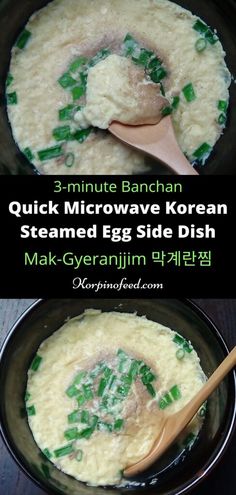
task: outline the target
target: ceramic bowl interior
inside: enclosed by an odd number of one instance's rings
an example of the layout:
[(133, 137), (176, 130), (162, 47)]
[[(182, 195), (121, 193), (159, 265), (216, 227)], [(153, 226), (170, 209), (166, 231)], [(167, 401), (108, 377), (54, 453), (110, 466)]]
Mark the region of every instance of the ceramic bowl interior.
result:
[[(6, 113), (5, 88), (6, 77), (9, 69), (11, 49), (21, 31), (32, 14), (47, 4), (49, 0), (4, 0), (0, 0), (0, 101), (0, 174), (38, 174), (37, 170), (28, 162), (14, 141)], [(210, 26), (217, 29), (227, 55), (226, 60), (232, 75), (236, 78), (236, 32), (235, 28), (236, 16), (236, 5), (235, 0), (207, 0), (176, 0), (177, 3), (203, 18)], [(206, 175), (219, 174), (236, 174), (235, 160), (236, 156), (236, 141), (234, 137), (234, 131), (236, 124), (236, 85), (232, 83), (230, 92), (231, 100), (227, 129), (216, 145), (212, 154), (205, 167), (198, 167), (199, 172)], [(150, 168), (150, 174), (169, 174), (167, 168), (147, 158), (147, 163)]]
[(112, 488), (107, 489), (90, 487), (58, 471), (50, 462), (43, 459), (30, 431), (25, 413), (24, 399), (28, 369), (33, 357), (42, 341), (59, 328), (67, 318), (81, 314), (86, 308), (94, 308), (106, 311), (136, 312), (140, 316), (145, 315), (150, 319), (161, 323), (179, 332), (192, 342), (200, 357), (205, 375), (210, 376), (227, 354), (227, 348), (213, 323), (191, 302), (175, 300), (104, 300), (93, 299), (81, 300), (72, 299), (52, 300), (38, 302), (21, 317), (11, 331), (2, 349), (0, 360), (0, 376), (1, 388), (0, 417), (3, 437), (11, 453), (24, 471), (37, 483), (49, 493), (69, 495), (97, 495), (114, 494), (134, 491), (146, 494), (157, 493), (161, 495), (176, 495), (187, 491), (201, 480), (211, 469), (221, 455), (231, 435), (235, 414), (235, 378), (233, 373), (224, 381), (210, 399), (206, 418), (198, 440), (190, 452), (180, 454), (174, 446), (157, 464), (136, 480), (143, 485), (126, 489)]

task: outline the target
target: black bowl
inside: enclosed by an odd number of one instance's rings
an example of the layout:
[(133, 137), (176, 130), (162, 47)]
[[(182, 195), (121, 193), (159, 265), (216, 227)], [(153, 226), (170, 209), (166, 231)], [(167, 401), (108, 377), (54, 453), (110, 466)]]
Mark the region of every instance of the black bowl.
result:
[(105, 311), (137, 312), (138, 315), (145, 315), (150, 319), (161, 323), (181, 332), (186, 338), (191, 340), (200, 357), (203, 370), (209, 377), (227, 354), (228, 350), (219, 332), (210, 319), (191, 302), (176, 300), (86, 300), (56, 299), (36, 302), (21, 317), (12, 328), (3, 346), (0, 356), (0, 376), (1, 390), (0, 413), (1, 432), (7, 446), (15, 460), (30, 478), (49, 493), (69, 495), (97, 495), (126, 493), (132, 490), (144, 494), (175, 495), (186, 493), (203, 479), (217, 463), (230, 439), (236, 415), (235, 399), (236, 393), (236, 381), (234, 372), (228, 376), (209, 400), (208, 412), (198, 440), (190, 452), (179, 455), (174, 447), (155, 465), (137, 481), (142, 482), (142, 486), (126, 488), (94, 488), (81, 483), (59, 471), (48, 461), (42, 457), (30, 431), (25, 413), (24, 400), (28, 368), (41, 342), (61, 326), (67, 317), (73, 317), (83, 312), (87, 308), (96, 308)]
[[(0, 0), (0, 57), (1, 61), (0, 70), (0, 174), (38, 174), (37, 170), (31, 165), (20, 151), (12, 136), (11, 130), (6, 113), (5, 88), (5, 82), (9, 67), (11, 49), (21, 31), (32, 14), (47, 4), (50, 0)], [(236, 77), (236, 4), (235, 0), (206, 0), (176, 0), (177, 3), (203, 18), (212, 28), (216, 28), (227, 54), (226, 61), (232, 75)], [(230, 91), (231, 101), (227, 129), (216, 145), (205, 167), (198, 167), (198, 171), (203, 175), (222, 174), (236, 175), (236, 141), (234, 137), (234, 130), (236, 126), (236, 85), (232, 83)], [(147, 159), (151, 174), (169, 174), (167, 168), (156, 162)]]

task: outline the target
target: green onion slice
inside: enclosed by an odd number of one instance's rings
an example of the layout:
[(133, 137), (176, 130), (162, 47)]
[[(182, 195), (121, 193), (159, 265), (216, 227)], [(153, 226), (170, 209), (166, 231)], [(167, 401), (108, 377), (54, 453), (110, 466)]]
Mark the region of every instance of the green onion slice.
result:
[(69, 168), (71, 168), (74, 164), (75, 160), (75, 156), (74, 153), (70, 152), (65, 155), (65, 166)]
[(32, 34), (31, 32), (25, 29), (24, 29), (18, 38), (16, 44), (17, 47), (21, 49), (24, 49), (30, 38)]
[(192, 83), (189, 83), (184, 87), (182, 91), (185, 97), (186, 101), (190, 103), (196, 99), (196, 94)]
[(26, 390), (25, 397), (25, 402), (27, 402), (30, 398), (31, 394), (27, 391)]
[(80, 393), (78, 389), (75, 385), (71, 385), (66, 391), (66, 395), (70, 398), (77, 396)]
[(91, 427), (87, 428), (79, 432), (78, 431), (77, 438), (78, 439), (89, 439), (93, 433), (94, 431), (94, 427)]
[(91, 133), (93, 129), (91, 126), (90, 128), (82, 130), (79, 130), (77, 131), (72, 135), (72, 139), (78, 141), (79, 143), (83, 143)]
[(79, 100), (86, 92), (86, 88), (82, 86), (76, 86), (72, 89), (72, 93), (73, 101)]
[(197, 20), (193, 26), (193, 29), (202, 34), (205, 34), (208, 30), (208, 26), (200, 20)]
[(166, 106), (168, 107), (163, 108), (161, 114), (162, 112), (162, 116), (164, 117), (169, 115), (173, 112), (173, 108), (170, 106)]
[(10, 72), (9, 72), (7, 76), (6, 83), (6, 87), (9, 87), (12, 83), (14, 80), (14, 78)]
[(58, 458), (71, 454), (74, 451), (73, 444), (68, 444), (70, 445), (67, 445), (55, 450), (54, 453), (55, 457)]
[(170, 393), (173, 399), (175, 400), (179, 400), (181, 397), (181, 393), (179, 387), (176, 385), (174, 386), (170, 389)]
[(116, 420), (114, 424), (114, 431), (120, 431), (122, 428), (124, 424), (124, 420), (120, 418)]
[(85, 401), (86, 403), (86, 399), (85, 397), (81, 392), (80, 390), (79, 393), (79, 394), (76, 398), (78, 405), (80, 406), (84, 405)]
[(75, 79), (74, 80), (70, 74), (71, 73), (66, 72), (59, 78), (58, 82), (62, 87), (64, 89), (70, 88), (76, 84), (78, 82)]
[(7, 104), (10, 105), (16, 105), (18, 103), (18, 99), (17, 94), (16, 92), (11, 92), (13, 93), (8, 93), (6, 94)]
[(77, 58), (70, 64), (69, 71), (72, 72), (76, 72), (81, 66), (85, 65), (88, 61), (87, 57), (81, 56)]
[(78, 428), (76, 427), (72, 428), (71, 428), (65, 431), (64, 434), (65, 438), (69, 441), (72, 440), (76, 440), (77, 438), (78, 432)]
[(135, 50), (139, 45), (137, 41), (133, 38), (133, 36), (128, 33), (125, 38), (123, 42), (124, 48), (125, 56), (129, 56), (133, 54)]
[(146, 388), (149, 393), (152, 397), (155, 397), (156, 396), (156, 392), (154, 388), (151, 383), (147, 383), (146, 386)]
[(28, 147), (29, 148), (25, 148), (23, 151), (23, 153), (30, 162), (34, 159), (34, 155), (31, 149)]
[(204, 51), (205, 50), (207, 46), (207, 42), (205, 38), (200, 38), (196, 41), (195, 46), (196, 51), (200, 53)]
[(81, 418), (81, 414), (79, 410), (75, 410), (77, 411), (74, 411), (68, 415), (68, 421), (70, 424), (73, 423), (80, 422)]
[(43, 358), (37, 354), (36, 355), (33, 360), (31, 364), (30, 369), (35, 372), (38, 371), (39, 368), (41, 364)]
[(70, 126), (60, 126), (62, 127), (58, 127), (53, 130), (53, 136), (56, 141), (67, 141), (70, 139), (71, 135), (71, 133)]
[(28, 416), (32, 416), (36, 415), (36, 410), (34, 405), (30, 406), (26, 408)]
[(150, 77), (152, 81), (156, 83), (160, 83), (167, 75), (167, 73), (166, 69), (162, 66), (156, 69), (153, 69), (151, 73), (150, 72)]
[(226, 113), (228, 108), (228, 101), (226, 100), (219, 100), (217, 106), (218, 108), (221, 112)]
[(100, 397), (102, 397), (104, 393), (106, 387), (108, 383), (108, 381), (104, 378), (102, 378), (99, 383), (97, 394)]
[(83, 391), (83, 394), (86, 400), (87, 401), (92, 400), (94, 396), (92, 389), (90, 385), (85, 385), (85, 383), (82, 387)]
[(204, 158), (205, 156), (209, 154), (212, 148), (208, 143), (203, 143), (193, 154), (193, 156), (200, 160)]
[(76, 107), (76, 106), (72, 104), (69, 104), (68, 106), (59, 110), (59, 119), (60, 121), (64, 121), (71, 120), (73, 117), (74, 113), (80, 110), (82, 108), (79, 106)]
[(182, 348), (181, 348), (177, 350), (176, 353), (176, 357), (178, 360), (182, 360), (184, 358), (185, 354), (185, 350)]
[(58, 146), (53, 147), (39, 151), (38, 154), (40, 161), (45, 161), (62, 156), (64, 154), (63, 150), (62, 145), (58, 145)]
[(209, 30), (205, 33), (205, 37), (208, 42), (212, 45), (216, 44), (219, 40), (218, 36), (210, 29), (207, 29)]
[(73, 385), (79, 385), (85, 377), (86, 377), (87, 373), (86, 371), (82, 371), (80, 372), (79, 372), (77, 376), (75, 378), (73, 382)]
[(79, 449), (76, 454), (76, 460), (79, 462), (81, 462), (83, 457), (83, 451), (80, 449)]
[(226, 120), (227, 120), (226, 114), (222, 113), (219, 115), (218, 122), (221, 126), (224, 126), (226, 124)]
[(81, 423), (84, 423), (89, 424), (90, 416), (89, 411), (85, 410), (84, 409), (81, 413)]
[(178, 107), (180, 102), (180, 97), (178, 96), (174, 96), (173, 99), (172, 103), (172, 107), (175, 111)]

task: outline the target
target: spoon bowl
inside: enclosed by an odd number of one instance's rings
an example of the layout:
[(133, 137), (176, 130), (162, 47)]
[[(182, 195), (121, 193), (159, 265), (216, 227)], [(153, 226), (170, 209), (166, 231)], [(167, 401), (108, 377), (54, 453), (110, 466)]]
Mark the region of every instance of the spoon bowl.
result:
[(178, 145), (174, 131), (171, 116), (168, 116), (163, 118), (158, 124), (133, 126), (122, 124), (118, 122), (113, 122), (109, 128), (110, 133), (112, 134), (123, 142), (159, 160), (167, 166), (173, 172), (180, 175), (199, 175), (198, 173), (188, 161)]

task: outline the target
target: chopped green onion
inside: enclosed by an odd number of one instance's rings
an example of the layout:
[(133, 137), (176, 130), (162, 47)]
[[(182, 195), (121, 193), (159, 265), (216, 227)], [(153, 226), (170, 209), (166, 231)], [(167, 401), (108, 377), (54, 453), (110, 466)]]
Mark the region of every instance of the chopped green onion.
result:
[(155, 56), (153, 57), (149, 60), (149, 62), (147, 68), (149, 70), (153, 70), (153, 69), (157, 70), (161, 65), (162, 64), (159, 58)]
[(145, 67), (148, 66), (150, 60), (153, 56), (154, 55), (153, 52), (150, 51), (143, 48), (141, 48), (140, 52), (136, 54), (135, 51), (132, 57), (132, 60), (137, 64)]
[(90, 128), (82, 130), (78, 130), (77, 132), (72, 135), (72, 139), (78, 141), (79, 143), (83, 143), (90, 134), (92, 132), (93, 128), (91, 126)]
[(226, 124), (226, 122), (227, 118), (225, 114), (221, 113), (219, 116), (218, 121), (218, 123), (222, 126)]
[(30, 406), (26, 408), (28, 416), (32, 416), (36, 415), (36, 410), (34, 405)]
[(25, 29), (24, 29), (18, 38), (16, 44), (17, 47), (21, 49), (24, 49), (32, 34), (31, 32)]
[(31, 364), (30, 369), (35, 372), (38, 371), (39, 368), (42, 361), (42, 357), (37, 354), (36, 355), (33, 360)]
[(78, 428), (76, 427), (74, 428), (72, 428), (65, 431), (64, 434), (65, 437), (68, 441), (77, 439), (78, 432)]
[(84, 395), (83, 396), (81, 392), (80, 391), (78, 397), (76, 397), (77, 402), (79, 406), (82, 406), (86, 401), (86, 399)]
[(197, 20), (193, 26), (193, 29), (202, 34), (206, 33), (208, 30), (208, 26), (200, 20)]
[(117, 386), (117, 390), (118, 394), (119, 394), (123, 397), (129, 396), (128, 395), (130, 391), (130, 385), (126, 385), (122, 386), (122, 385), (118, 387)]
[(219, 41), (219, 39), (217, 35), (210, 29), (207, 29), (209, 30), (205, 33), (205, 37), (208, 42), (212, 45), (213, 45)]
[(42, 150), (38, 152), (38, 156), (40, 160), (41, 161), (45, 161), (62, 156), (63, 154), (63, 150), (62, 145), (59, 145), (54, 147)]
[(195, 45), (196, 51), (200, 53), (201, 52), (202, 52), (206, 49), (207, 45), (207, 42), (205, 38), (200, 38), (196, 41)]
[(186, 101), (190, 103), (196, 99), (196, 94), (192, 83), (189, 83), (184, 87), (182, 91), (185, 97)]
[(176, 333), (174, 339), (173, 337), (173, 342), (175, 342), (175, 343), (183, 348), (183, 350), (189, 353), (191, 353), (193, 350), (193, 348), (191, 344), (185, 339), (179, 335), (177, 334)]
[(79, 462), (81, 462), (83, 457), (83, 452), (80, 448), (77, 452), (76, 456), (76, 460)]
[(73, 382), (73, 385), (79, 385), (84, 378), (86, 377), (87, 373), (88, 372), (82, 371), (81, 371), (75, 378)]
[(67, 72), (68, 73), (65, 73), (59, 78), (58, 83), (63, 87), (61, 88), (65, 89), (69, 88), (73, 86), (78, 82), (74, 79), (73, 79), (71, 75)]
[(123, 375), (121, 376), (121, 380), (123, 383), (124, 384), (130, 386), (132, 383), (132, 377), (128, 374)]
[(193, 156), (200, 160), (201, 159), (208, 155), (212, 148), (208, 143), (203, 143), (193, 154)]
[(218, 103), (217, 108), (218, 106), (218, 108), (221, 112), (226, 113), (228, 108), (228, 101), (226, 100), (219, 100)]
[(155, 397), (156, 396), (156, 392), (154, 388), (151, 384), (152, 383), (147, 383), (146, 386), (146, 388), (149, 393), (152, 397)]
[(74, 451), (73, 444), (69, 444), (54, 451), (54, 454), (56, 458), (62, 457), (70, 454)]
[(133, 54), (135, 50), (138, 46), (138, 42), (128, 33), (125, 38), (123, 42), (125, 50), (125, 55), (128, 56)]
[(106, 387), (108, 383), (108, 381), (104, 378), (103, 377), (100, 381), (98, 388), (97, 395), (100, 397), (102, 397), (104, 393)]
[(87, 401), (92, 400), (94, 396), (90, 385), (84, 385), (82, 386), (83, 392), (83, 394), (86, 400)]
[(6, 94), (7, 102), (8, 105), (14, 105), (18, 103), (18, 99), (17, 94), (16, 92), (14, 92)]
[(153, 373), (149, 372), (145, 374), (142, 377), (142, 381), (144, 385), (148, 385), (146, 384), (150, 383), (156, 379), (155, 375)]
[(184, 344), (185, 340), (184, 338), (177, 334), (176, 333), (173, 339), (173, 343), (174, 342), (179, 345), (180, 345)]
[(114, 430), (117, 431), (121, 430), (122, 426), (123, 428), (124, 420), (122, 419), (117, 419), (114, 424)]
[(176, 385), (174, 386), (170, 389), (170, 393), (173, 399), (176, 400), (180, 399), (181, 397), (181, 393), (179, 387)]
[(10, 72), (9, 72), (7, 76), (6, 83), (6, 87), (9, 87), (12, 83), (14, 79), (14, 78)]
[(149, 372), (150, 372), (150, 367), (148, 367), (148, 366), (144, 364), (144, 366), (143, 364), (140, 368), (140, 374), (144, 375), (145, 374)]
[(29, 148), (25, 148), (23, 151), (23, 153), (29, 161), (32, 161), (34, 159), (34, 155), (31, 149), (28, 147)]
[(70, 139), (71, 135), (71, 133), (70, 126), (60, 126), (62, 127), (55, 128), (53, 131), (53, 136), (56, 141), (67, 141)]
[(135, 380), (137, 376), (139, 371), (140, 363), (139, 361), (133, 360), (130, 367), (128, 374), (131, 378), (133, 380)]
[(89, 423), (90, 415), (88, 411), (87, 410), (83, 410), (81, 413), (81, 423), (85, 423), (87, 424)]
[(78, 439), (89, 439), (93, 433), (94, 432), (94, 428), (92, 427), (88, 427), (90, 428), (87, 428), (78, 433), (77, 436)]
[(76, 72), (81, 66), (86, 64), (88, 61), (87, 57), (81, 56), (79, 57), (73, 61), (69, 68), (69, 71), (72, 72)]
[(79, 393), (79, 391), (75, 385), (71, 385), (66, 391), (66, 395), (70, 398), (77, 396)]
[(87, 89), (81, 86), (75, 86), (72, 90), (72, 96), (74, 101), (78, 100), (85, 94), (86, 90)]
[(71, 104), (66, 107), (59, 110), (59, 120), (61, 121), (70, 120), (74, 117), (73, 116), (74, 111), (78, 111), (82, 108), (80, 107), (76, 107), (72, 104)]
[(95, 429), (97, 425), (99, 419), (97, 415), (93, 415), (91, 418), (90, 423), (91, 428)]
[(162, 116), (164, 117), (169, 115), (173, 112), (173, 108), (169, 106), (168, 106), (164, 108), (163, 107), (161, 114), (162, 112)]
[(177, 350), (176, 353), (176, 357), (178, 360), (182, 360), (184, 358), (185, 354), (185, 350), (181, 348)]
[(74, 153), (70, 152), (65, 155), (65, 166), (69, 168), (71, 168), (74, 164), (75, 160), (75, 156)]
[(43, 452), (44, 456), (48, 458), (50, 460), (52, 458), (52, 454), (49, 450), (49, 448), (48, 450), (47, 448), (43, 450)]
[(79, 422), (81, 418), (81, 414), (79, 410), (75, 410), (77, 411), (74, 411), (70, 414), (68, 416), (68, 422), (71, 423)]
[(172, 404), (173, 401), (170, 395), (169, 394), (168, 392), (167, 394), (165, 394), (163, 398), (160, 400), (158, 404), (160, 409), (164, 410), (167, 407), (171, 404)]
[(163, 79), (167, 76), (167, 72), (165, 68), (161, 66), (161, 67), (158, 68), (151, 71), (153, 72), (150, 73), (150, 77), (152, 81), (156, 83), (160, 83), (162, 79)]
[(180, 102), (180, 97), (178, 96), (174, 96), (173, 99), (172, 103), (172, 107), (175, 111), (178, 107)]
[(166, 95), (164, 86), (163, 85), (161, 81), (160, 86), (160, 91), (163, 97), (164, 96)]

